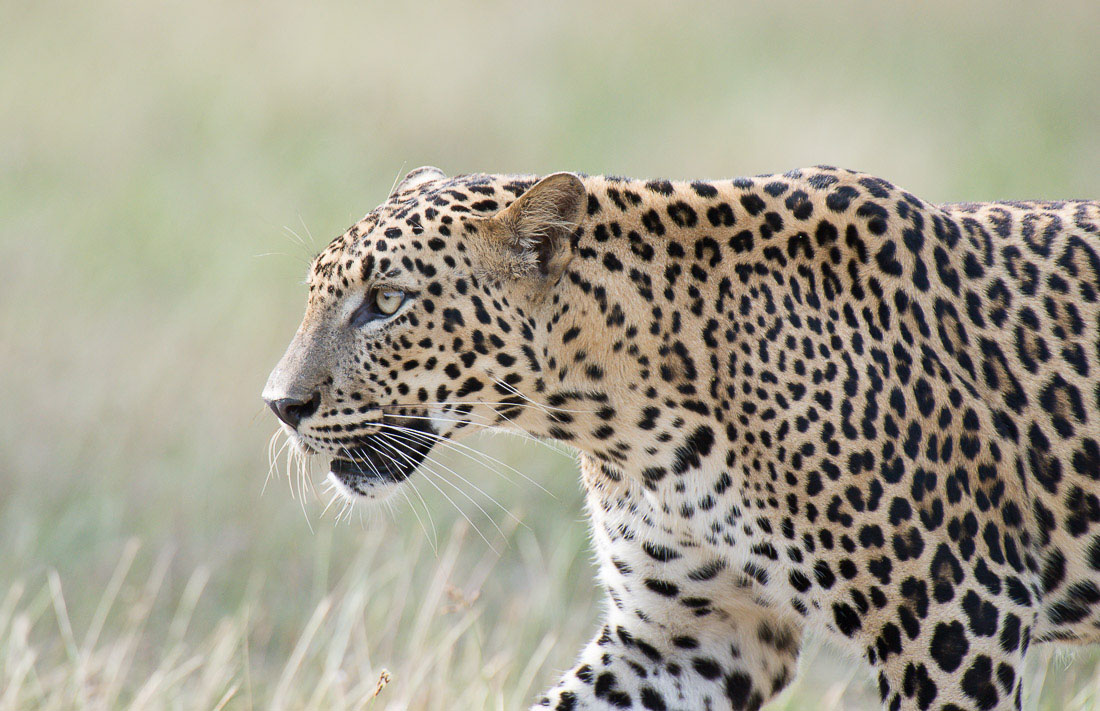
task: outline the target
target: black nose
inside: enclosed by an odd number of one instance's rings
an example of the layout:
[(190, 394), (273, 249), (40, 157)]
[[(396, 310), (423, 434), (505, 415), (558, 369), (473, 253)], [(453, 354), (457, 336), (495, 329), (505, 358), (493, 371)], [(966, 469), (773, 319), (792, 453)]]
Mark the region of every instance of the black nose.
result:
[(318, 409), (321, 397), (319, 392), (314, 392), (309, 400), (305, 401), (293, 398), (284, 398), (266, 401), (278, 418), (292, 428), (297, 429), (301, 420), (313, 414)]

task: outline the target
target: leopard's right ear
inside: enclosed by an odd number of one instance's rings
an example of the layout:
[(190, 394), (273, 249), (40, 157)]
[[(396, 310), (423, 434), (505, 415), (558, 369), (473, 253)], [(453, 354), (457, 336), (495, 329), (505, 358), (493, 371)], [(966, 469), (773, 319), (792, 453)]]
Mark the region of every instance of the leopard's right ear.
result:
[(586, 193), (583, 182), (573, 173), (561, 172), (547, 176), (532, 186), (515, 201), (492, 217), (491, 221), (518, 262), (530, 266), (530, 271), (551, 284), (556, 283), (573, 257), (571, 237), (583, 217)]
[(391, 198), (400, 193), (408, 191), (425, 183), (446, 178), (444, 172), (438, 168), (431, 166), (422, 166), (411, 171), (400, 181), (390, 194)]

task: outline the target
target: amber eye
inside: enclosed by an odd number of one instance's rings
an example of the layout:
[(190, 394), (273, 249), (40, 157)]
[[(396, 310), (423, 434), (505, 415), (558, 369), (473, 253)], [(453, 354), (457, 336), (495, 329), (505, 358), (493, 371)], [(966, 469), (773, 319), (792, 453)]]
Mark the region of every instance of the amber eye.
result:
[(405, 298), (405, 293), (397, 290), (379, 290), (374, 293), (374, 301), (378, 312), (387, 315), (392, 315), (400, 306), (403, 302)]
[(370, 291), (363, 303), (356, 310), (352, 315), (350, 320), (352, 325), (358, 327), (372, 321), (385, 319), (395, 314), (408, 297), (406, 292), (395, 289), (375, 289)]

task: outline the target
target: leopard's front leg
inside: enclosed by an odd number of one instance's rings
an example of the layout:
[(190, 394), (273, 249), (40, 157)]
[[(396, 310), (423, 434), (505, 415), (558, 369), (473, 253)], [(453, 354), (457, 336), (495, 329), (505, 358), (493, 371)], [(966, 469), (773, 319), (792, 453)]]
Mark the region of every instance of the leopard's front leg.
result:
[(594, 640), (587, 645), (578, 662), (533, 709), (579, 710), (634, 709), (697, 711), (756, 710), (783, 689), (795, 673), (801, 640), (801, 629), (787, 621), (779, 621), (770, 610), (758, 606), (755, 616), (748, 611), (736, 621), (728, 620), (723, 634), (689, 634), (654, 621), (647, 624), (620, 613), (612, 613)]
[(649, 507), (653, 503), (627, 481), (617, 485), (598, 478), (591, 460), (582, 465), (589, 491), (589, 504), (601, 574), (610, 601), (607, 618), (595, 638), (584, 649), (577, 664), (533, 709), (635, 709), (697, 711), (720, 711), (758, 709), (787, 685), (794, 675), (802, 637), (801, 620), (759, 598), (754, 583), (711, 550), (696, 543), (689, 532), (661, 524), (660, 512)]

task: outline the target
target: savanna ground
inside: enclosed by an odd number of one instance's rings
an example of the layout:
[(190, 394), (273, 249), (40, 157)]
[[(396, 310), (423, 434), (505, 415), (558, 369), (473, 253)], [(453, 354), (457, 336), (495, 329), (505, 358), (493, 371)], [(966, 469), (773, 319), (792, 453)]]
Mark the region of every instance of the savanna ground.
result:
[[(263, 490), (274, 420), (258, 400), (262, 384), (293, 330), (303, 304), (302, 277), (310, 255), (381, 200), (398, 174), (427, 162), (453, 172), (546, 172), (562, 169), (647, 176), (722, 177), (829, 162), (881, 174), (933, 201), (1100, 196), (1100, 5), (1094, 2), (1014, 4), (932, 2), (906, 9), (886, 3), (621, 4), (506, 2), (461, 3), (289, 2), (11, 0), (0, 5), (0, 639), (0, 709), (299, 709), (521, 709), (571, 661), (600, 612), (574, 463), (567, 453), (504, 437), (474, 443), (501, 463), (450, 453), (392, 508), (338, 520), (310, 488), (293, 500), (285, 468)], [(813, 642), (803, 657), (803, 673), (774, 709), (876, 708), (867, 671), (852, 660)], [(1100, 655), (1087, 651), (1068, 659), (1048, 651), (1034, 657), (1029, 709), (1100, 709)], [(375, 697), (383, 668), (392, 680)]]

